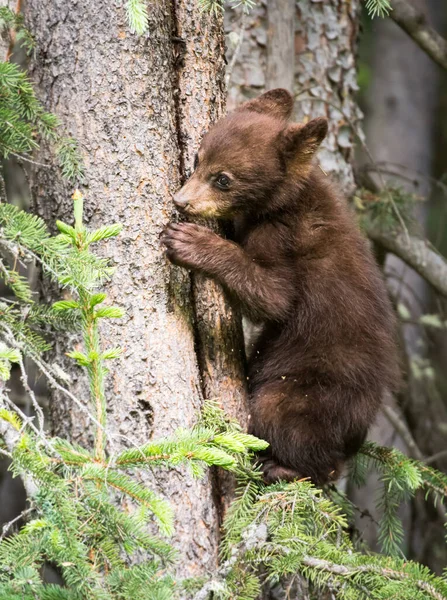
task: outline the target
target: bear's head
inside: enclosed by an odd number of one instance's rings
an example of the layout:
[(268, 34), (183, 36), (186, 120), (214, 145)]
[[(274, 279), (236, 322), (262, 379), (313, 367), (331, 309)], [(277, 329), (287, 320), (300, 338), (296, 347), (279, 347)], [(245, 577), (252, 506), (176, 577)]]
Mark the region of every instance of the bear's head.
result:
[(204, 137), (195, 161), (194, 173), (174, 198), (175, 205), (188, 215), (205, 217), (230, 218), (239, 214), (267, 212), (273, 198), (278, 195), (285, 184), (299, 186), (305, 181), (312, 169), (315, 153), (327, 133), (327, 121), (323, 118), (317, 118), (305, 124), (288, 124), (293, 108), (293, 96), (285, 89), (276, 89), (267, 92), (255, 99), (245, 103), (233, 113), (216, 123)]

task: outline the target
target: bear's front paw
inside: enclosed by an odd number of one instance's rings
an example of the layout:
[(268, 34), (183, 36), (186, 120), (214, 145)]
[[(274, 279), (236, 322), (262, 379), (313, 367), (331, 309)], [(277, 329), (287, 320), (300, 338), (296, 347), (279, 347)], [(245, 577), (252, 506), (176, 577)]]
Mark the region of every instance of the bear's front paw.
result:
[(200, 269), (203, 265), (204, 256), (208, 250), (212, 238), (219, 238), (212, 231), (204, 227), (191, 223), (170, 223), (164, 231), (161, 237), (161, 241), (166, 247), (166, 256), (174, 264), (187, 268), (193, 268)]

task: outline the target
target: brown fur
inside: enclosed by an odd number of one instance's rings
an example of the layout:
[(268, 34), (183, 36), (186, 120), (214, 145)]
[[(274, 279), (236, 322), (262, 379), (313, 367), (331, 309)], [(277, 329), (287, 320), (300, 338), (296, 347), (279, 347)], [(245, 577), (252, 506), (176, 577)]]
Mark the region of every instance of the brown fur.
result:
[[(319, 485), (337, 477), (345, 460), (357, 451), (376, 415), (385, 391), (395, 388), (399, 378), (394, 337), (394, 319), (381, 275), (345, 201), (340, 199), (328, 179), (314, 163), (313, 158), (327, 131), (325, 119), (316, 119), (305, 125), (287, 124), (294, 102), (286, 90), (273, 90), (248, 103), (215, 125), (203, 139), (195, 172), (176, 197), (175, 202), (186, 214), (232, 219), (235, 231), (234, 241), (225, 240), (205, 227), (190, 223), (169, 224), (163, 236), (168, 258), (176, 264), (200, 271), (219, 281), (252, 320), (262, 324), (262, 330), (250, 353), (248, 369), (251, 410), (251, 431), (271, 444), (263, 465), (266, 482), (307, 476)], [(222, 173), (229, 180), (228, 187), (220, 187)]]

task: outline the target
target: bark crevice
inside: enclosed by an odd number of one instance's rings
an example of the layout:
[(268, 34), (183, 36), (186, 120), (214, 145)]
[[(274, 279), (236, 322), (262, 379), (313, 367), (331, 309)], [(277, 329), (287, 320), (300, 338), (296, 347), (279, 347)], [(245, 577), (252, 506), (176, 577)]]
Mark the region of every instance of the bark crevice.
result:
[(185, 142), (183, 138), (182, 117), (180, 106), (181, 82), (181, 68), (186, 50), (186, 42), (180, 35), (180, 29), (178, 21), (178, 12), (176, 0), (172, 0), (171, 5), (172, 31), (171, 41), (173, 64), (172, 68), (173, 76), (173, 87), (172, 92), (177, 136), (179, 163), (180, 180), (182, 185), (186, 180), (185, 155)]
[[(182, 53), (175, 63), (177, 94), (175, 89), (175, 108), (177, 112), (177, 131), (180, 156), (181, 180), (183, 184), (192, 168), (195, 154), (208, 127), (224, 115), (226, 98), (224, 36), (222, 16), (215, 16), (192, 9), (189, 0), (173, 0), (174, 36), (181, 48)], [(217, 400), (231, 417), (237, 418), (244, 427), (248, 417), (245, 386), (243, 342), (241, 320), (237, 310), (230, 306), (221, 287), (213, 281), (196, 274), (191, 274), (191, 305), (194, 348), (199, 371), (199, 381), (203, 398)], [(234, 488), (234, 478), (219, 469), (212, 469), (210, 476), (211, 489), (219, 527), (222, 521)], [(222, 236), (223, 231), (220, 225), (214, 221), (204, 223)]]

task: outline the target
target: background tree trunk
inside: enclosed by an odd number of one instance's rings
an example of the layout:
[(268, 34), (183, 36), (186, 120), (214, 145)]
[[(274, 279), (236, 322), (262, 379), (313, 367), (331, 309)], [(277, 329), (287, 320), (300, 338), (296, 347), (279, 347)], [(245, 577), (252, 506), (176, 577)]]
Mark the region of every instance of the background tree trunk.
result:
[[(434, 154), (433, 136), (436, 120), (438, 70), (430, 59), (391, 19), (379, 20), (372, 22), (372, 60), (371, 83), (366, 94), (367, 101), (365, 127), (367, 145), (374, 160), (383, 171), (382, 176), (373, 175), (380, 186), (385, 181), (427, 200), (417, 206), (414, 214), (420, 234), (425, 235), (431, 184), (432, 166)], [(423, 326), (403, 325), (403, 336), (408, 384), (402, 396), (402, 409), (407, 418), (419, 448), (425, 456), (433, 455), (445, 448), (445, 432), (441, 428), (447, 417), (446, 408), (430, 376), (414, 377), (412, 369), (415, 364), (421, 369), (427, 359), (427, 333)], [(437, 520), (437, 514), (421, 499), (413, 511), (409, 505), (401, 508), (406, 536), (404, 550), (406, 554), (431, 566), (435, 570), (443, 567), (435, 540), (442, 528)], [(388, 254), (385, 268), (390, 290), (396, 303), (405, 305), (415, 322), (423, 313), (428, 313), (429, 290), (426, 281), (394, 255)], [(385, 416), (381, 415), (370, 436), (381, 445), (395, 445), (405, 452), (409, 450)], [(378, 486), (373, 475), (367, 485), (354, 492), (353, 500), (377, 518), (372, 491)], [(377, 527), (371, 522), (366, 528), (364, 520), (360, 526), (370, 547), (377, 548)], [(429, 17), (429, 2), (418, 0), (415, 4)], [(444, 544), (442, 537), (438, 538), (439, 543)], [(364, 160), (370, 166), (370, 159)]]
[[(58, 114), (71, 134), (80, 142), (86, 166), (86, 178), (81, 187), (86, 197), (86, 216), (90, 227), (118, 221), (125, 225), (121, 236), (101, 249), (117, 269), (107, 289), (110, 303), (125, 308), (126, 318), (102, 327), (107, 344), (124, 346), (124, 356), (113, 365), (108, 385), (110, 448), (126, 444), (125, 436), (135, 443), (170, 434), (178, 427), (191, 427), (201, 406), (204, 394), (223, 400), (231, 413), (243, 416), (244, 396), (238, 326), (216, 286), (194, 283), (194, 292), (188, 272), (169, 265), (158, 240), (165, 225), (176, 217), (170, 197), (180, 186), (202, 134), (223, 109), (225, 99), (221, 20), (200, 14), (195, 0), (160, 1), (149, 8), (149, 33), (141, 37), (130, 34), (123, 9), (102, 0), (35, 0), (26, 7), (26, 18), (38, 44), (33, 74), (48, 108)], [(169, 496), (176, 510), (176, 544), (181, 550), (180, 576), (194, 576), (216, 567), (220, 502), (211, 476), (196, 482), (182, 471), (172, 470), (160, 476), (143, 478)], [(56, 218), (72, 222), (71, 192), (54, 171), (41, 170), (34, 180), (35, 209), (51, 225)], [(53, 394), (51, 410), (56, 433), (88, 444), (91, 436), (88, 419), (61, 394)], [(85, 377), (74, 364), (63, 363), (73, 380), (73, 391), (85, 403), (88, 393)], [(68, 348), (65, 335), (57, 343), (57, 361)]]
[(271, 89), (281, 87), (293, 92), (294, 88), (295, 37), (295, 0), (278, 0), (270, 3), (267, 12), (268, 29), (267, 42), (267, 62), (266, 85), (267, 89)]
[[(320, 164), (323, 170), (335, 178), (347, 193), (352, 193), (354, 186), (352, 163), (355, 133), (361, 114), (355, 101), (355, 93), (357, 89), (355, 57), (360, 11), (360, 1), (343, 2), (336, 0), (317, 2), (310, 0), (300, 0), (295, 3), (294, 32), (293, 41), (276, 26), (267, 36), (268, 24), (272, 20), (276, 22), (284, 4), (283, 0), (274, 0), (256, 7), (246, 19), (244, 36), (233, 71), (229, 89), (229, 108), (233, 108), (245, 100), (278, 84), (271, 74), (278, 69), (278, 57), (291, 55), (290, 42), (294, 45), (294, 61), (288, 61), (289, 77), (294, 79), (294, 90), (296, 97), (295, 120), (307, 120), (319, 116), (326, 116), (329, 120), (329, 133), (319, 153)], [(240, 33), (240, 9), (227, 10), (226, 32)], [(282, 64), (282, 81), (286, 81), (287, 77)], [(233, 51), (230, 47), (228, 60), (231, 61)], [(271, 48), (272, 43), (277, 48), (274, 53)]]
[(343, 2), (339, 0), (331, 0), (319, 3), (308, 0), (296, 2), (297, 12), (295, 84), (295, 91), (297, 98), (297, 110), (296, 117), (302, 121), (324, 115), (329, 121), (329, 133), (319, 153), (319, 158), (322, 169), (336, 180), (347, 194), (351, 194), (355, 188), (352, 164), (354, 147), (361, 117), (355, 98), (357, 88), (356, 56), (360, 14), (360, 1)]

